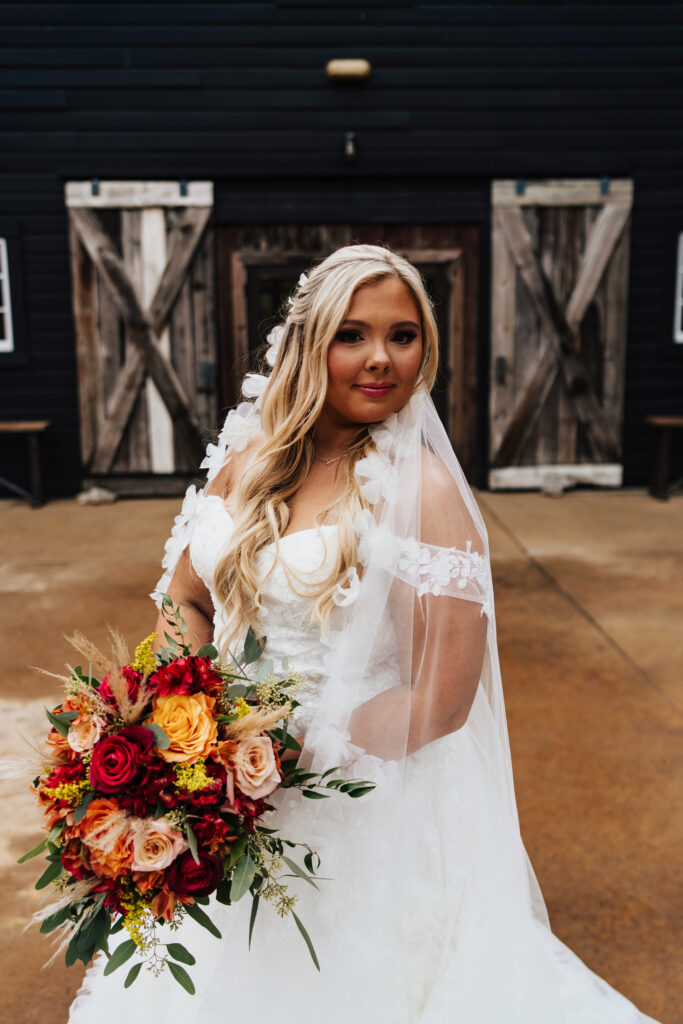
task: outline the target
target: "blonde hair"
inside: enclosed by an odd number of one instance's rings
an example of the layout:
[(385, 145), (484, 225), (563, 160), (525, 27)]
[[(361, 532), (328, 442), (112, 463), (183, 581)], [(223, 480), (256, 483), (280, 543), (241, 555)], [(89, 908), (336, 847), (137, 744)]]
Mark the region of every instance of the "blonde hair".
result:
[[(280, 539), (291, 516), (287, 503), (305, 480), (314, 459), (313, 431), (326, 399), (328, 351), (348, 313), (356, 289), (388, 277), (400, 278), (411, 292), (420, 313), (423, 343), (422, 359), (414, 388), (434, 386), (438, 357), (438, 331), (431, 302), (419, 271), (402, 256), (385, 246), (358, 244), (339, 248), (310, 270), (308, 279), (296, 289), (269, 381), (262, 398), (260, 441), (254, 447), (252, 458), (236, 485), (234, 530), (214, 573), (214, 590), (225, 612), (226, 624), (218, 641), (223, 652), (250, 624), (258, 634), (257, 618), (262, 584), (256, 569), (256, 553), (274, 543), (276, 558)], [(346, 482), (341, 496), (315, 514), (316, 525), (333, 512), (338, 526), (338, 541), (331, 571), (325, 580), (309, 586), (308, 594), (316, 598), (312, 608), (312, 617), (327, 629), (336, 587), (357, 562), (357, 540), (353, 524), (356, 514), (367, 506), (354, 474), (355, 463), (376, 448), (364, 424), (342, 462)]]

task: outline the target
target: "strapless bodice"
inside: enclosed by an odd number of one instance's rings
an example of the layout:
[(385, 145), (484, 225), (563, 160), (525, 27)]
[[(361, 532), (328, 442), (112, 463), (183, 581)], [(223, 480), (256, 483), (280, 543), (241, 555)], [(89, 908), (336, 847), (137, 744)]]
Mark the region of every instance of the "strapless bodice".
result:
[[(312, 719), (318, 695), (326, 677), (330, 643), (311, 614), (314, 597), (306, 593), (307, 588), (328, 576), (335, 558), (338, 533), (336, 524), (324, 524), (320, 527), (293, 532), (280, 539), (278, 551), (273, 541), (257, 553), (257, 568), (262, 585), (261, 604), (257, 617), (261, 633), (268, 638), (262, 660), (273, 659), (276, 671), (280, 669), (283, 658), (308, 681), (308, 688), (296, 697), (301, 703), (292, 721), (306, 730)], [(217, 641), (225, 621), (223, 610), (216, 597), (213, 580), (215, 569), (234, 528), (234, 522), (219, 495), (200, 495), (198, 508), (192, 524), (189, 546), (190, 561), (211, 594), (214, 607), (214, 641)], [(373, 653), (372, 690), (378, 692), (399, 679), (394, 627), (389, 619), (381, 632), (382, 640)], [(330, 626), (332, 631), (342, 628), (349, 607), (337, 606), (333, 611)]]

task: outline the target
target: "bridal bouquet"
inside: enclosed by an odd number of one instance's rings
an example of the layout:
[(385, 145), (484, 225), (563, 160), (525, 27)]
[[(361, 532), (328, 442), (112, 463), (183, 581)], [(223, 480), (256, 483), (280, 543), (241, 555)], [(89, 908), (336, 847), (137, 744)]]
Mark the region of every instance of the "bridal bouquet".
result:
[[(124, 986), (134, 983), (144, 963), (157, 975), (166, 967), (190, 994), (195, 988), (185, 967), (196, 960), (181, 943), (159, 939), (159, 925), (175, 931), (186, 914), (219, 938), (220, 932), (204, 909), (211, 895), (228, 906), (250, 893), (252, 901), (249, 929), (250, 942), (260, 899), (271, 901), (280, 915), (291, 914), (319, 970), (316, 953), (282, 878), (298, 876), (313, 884), (320, 858), (306, 843), (295, 842), (262, 825), (263, 816), (274, 807), (266, 801), (278, 788), (297, 787), (304, 798), (324, 798), (335, 790), (357, 798), (373, 789), (373, 783), (336, 777), (337, 767), (318, 775), (296, 767), (296, 758), (282, 758), (285, 749), (301, 750), (287, 728), (305, 681), (284, 662), (285, 679), (274, 674), (272, 662), (265, 661), (251, 679), (248, 667), (260, 659), (266, 643), (249, 630), (242, 653), (224, 665), (210, 643), (193, 655), (185, 642), (186, 626), (168, 594), (163, 596), (162, 613), (171, 632), (164, 632), (165, 646), (153, 652), (154, 633), (138, 646), (132, 661), (119, 634), (112, 633), (112, 657), (108, 658), (79, 634), (70, 640), (89, 663), (69, 670), (63, 703), (46, 713), (50, 724), (44, 768), (32, 784), (45, 816), (47, 835), (21, 862), (45, 852), (48, 863), (35, 888), (56, 887), (53, 903), (37, 913), (42, 932), (55, 932), (68, 967), (79, 960), (87, 964), (99, 949), (109, 958), (104, 973), (109, 974), (137, 953), (141, 956), (128, 971)], [(109, 938), (122, 930), (129, 936), (111, 952)], [(303, 867), (284, 852), (298, 847), (303, 851)]]

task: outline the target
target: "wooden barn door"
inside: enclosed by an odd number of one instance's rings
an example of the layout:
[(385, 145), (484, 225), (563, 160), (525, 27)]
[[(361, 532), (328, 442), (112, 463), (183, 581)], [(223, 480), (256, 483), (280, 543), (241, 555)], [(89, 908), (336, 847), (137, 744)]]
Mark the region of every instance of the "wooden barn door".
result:
[(388, 244), (416, 265), (424, 277), (434, 303), (440, 337), (440, 373), (432, 396), (466, 474), (472, 479), (476, 462), (476, 360), (478, 249), (478, 228), (471, 225), (426, 225), (336, 224), (332, 225), (256, 225), (218, 227), (219, 278), (233, 286), (221, 290), (221, 350), (227, 353), (222, 393), (235, 395), (239, 380), (247, 368), (256, 364), (267, 332), (277, 321), (283, 302), (295, 287), (300, 274), (339, 246), (354, 243)]
[(495, 181), (492, 188), (492, 294), (489, 483), (490, 488), (561, 488), (576, 481), (616, 487), (622, 483), (621, 445), (632, 181), (569, 181), (536, 182)]
[(97, 483), (123, 494), (169, 494), (182, 492), (189, 478), (196, 476), (208, 436), (217, 429), (215, 278), (214, 238), (209, 222), (213, 204), (213, 188), (211, 182), (93, 182), (68, 182), (65, 193), (70, 222), (73, 299), (76, 333), (82, 456), (85, 485)]

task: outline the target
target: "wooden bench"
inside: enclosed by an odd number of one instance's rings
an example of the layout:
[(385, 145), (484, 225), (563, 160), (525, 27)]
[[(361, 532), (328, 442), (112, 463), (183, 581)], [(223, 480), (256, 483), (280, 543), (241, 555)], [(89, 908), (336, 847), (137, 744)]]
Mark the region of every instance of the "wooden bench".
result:
[(42, 420), (40, 421), (0, 421), (0, 434), (22, 434), (27, 436), (28, 442), (30, 478), (31, 482), (31, 493), (0, 475), (0, 485), (21, 497), (27, 499), (33, 507), (39, 507), (43, 502), (42, 473), (40, 441), (43, 433), (50, 425), (50, 421)]
[(664, 500), (668, 499), (670, 492), (682, 484), (683, 478), (668, 483), (670, 452), (671, 431), (678, 429), (683, 429), (683, 415), (654, 415), (646, 417), (646, 422), (656, 430), (656, 444), (655, 459), (653, 465), (650, 493), (655, 497)]

